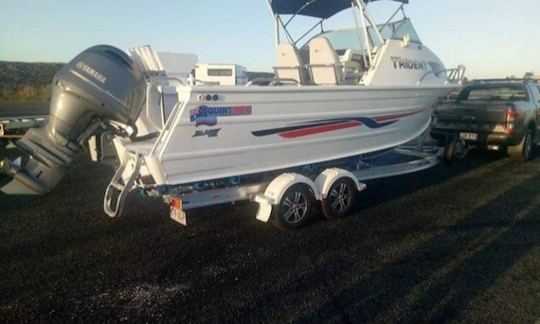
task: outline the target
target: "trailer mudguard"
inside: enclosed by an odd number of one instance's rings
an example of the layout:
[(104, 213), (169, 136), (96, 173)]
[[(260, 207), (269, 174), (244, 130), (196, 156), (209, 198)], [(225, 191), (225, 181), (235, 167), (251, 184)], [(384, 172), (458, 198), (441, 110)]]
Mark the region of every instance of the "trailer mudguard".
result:
[(257, 219), (264, 222), (268, 221), (270, 217), (272, 209), (272, 206), (278, 204), (281, 200), (285, 192), (292, 186), (298, 184), (303, 184), (308, 186), (313, 191), (315, 199), (320, 200), (320, 190), (312, 180), (305, 176), (294, 173), (284, 173), (275, 178), (268, 186), (263, 195), (257, 195), (254, 200), (259, 203), (259, 209), (257, 215)]
[(320, 195), (319, 199), (321, 200), (326, 198), (331, 187), (336, 180), (343, 178), (348, 178), (352, 180), (355, 184), (359, 192), (367, 189), (367, 185), (363, 183), (359, 182), (358, 178), (351, 172), (343, 169), (335, 168), (330, 168), (321, 173), (316, 179), (315, 182), (316, 187), (320, 189)]

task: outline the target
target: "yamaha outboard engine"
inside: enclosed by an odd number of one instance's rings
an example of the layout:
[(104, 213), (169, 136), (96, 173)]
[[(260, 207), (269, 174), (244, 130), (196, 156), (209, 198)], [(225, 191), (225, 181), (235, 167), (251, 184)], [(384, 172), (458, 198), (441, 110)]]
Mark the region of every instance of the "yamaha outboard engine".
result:
[[(120, 130), (127, 128), (136, 129), (134, 125), (142, 107), (145, 97), (145, 78), (140, 69), (126, 53), (114, 47), (103, 45), (86, 49), (60, 70), (53, 78), (50, 112), (48, 124), (41, 128), (28, 131), (15, 145), (24, 152), (24, 156), (14, 161), (4, 160), (1, 164), (1, 171), (11, 176), (14, 180), (0, 189), (6, 194), (45, 194), (56, 186), (72, 163), (83, 149), (83, 145), (91, 136), (106, 129), (115, 129), (117, 133), (128, 135)], [(125, 127), (112, 126), (120, 124)]]

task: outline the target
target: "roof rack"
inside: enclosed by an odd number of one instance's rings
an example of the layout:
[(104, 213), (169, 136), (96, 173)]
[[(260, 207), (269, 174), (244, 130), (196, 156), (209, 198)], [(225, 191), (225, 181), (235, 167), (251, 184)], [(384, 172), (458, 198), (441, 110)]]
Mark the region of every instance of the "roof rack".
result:
[(511, 82), (514, 83), (540, 83), (540, 79), (530, 78), (520, 78), (512, 79), (509, 78), (505, 79), (476, 79), (471, 81), (471, 83), (475, 84), (482, 83), (498, 83), (496, 82), (507, 83)]

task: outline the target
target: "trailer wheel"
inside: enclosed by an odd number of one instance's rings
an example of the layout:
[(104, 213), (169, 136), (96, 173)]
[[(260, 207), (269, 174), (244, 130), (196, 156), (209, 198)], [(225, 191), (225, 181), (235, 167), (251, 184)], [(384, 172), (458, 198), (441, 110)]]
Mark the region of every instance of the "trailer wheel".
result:
[(322, 210), (325, 217), (329, 219), (338, 219), (349, 213), (354, 207), (358, 190), (354, 182), (348, 178), (344, 177), (335, 181), (330, 188), (327, 196), (322, 202)]
[(309, 218), (313, 205), (313, 196), (306, 187), (305, 185), (300, 184), (296, 184), (287, 189), (280, 201), (279, 204), (273, 206), (272, 211), (272, 219), (275, 226), (282, 229), (295, 229), (304, 225)]

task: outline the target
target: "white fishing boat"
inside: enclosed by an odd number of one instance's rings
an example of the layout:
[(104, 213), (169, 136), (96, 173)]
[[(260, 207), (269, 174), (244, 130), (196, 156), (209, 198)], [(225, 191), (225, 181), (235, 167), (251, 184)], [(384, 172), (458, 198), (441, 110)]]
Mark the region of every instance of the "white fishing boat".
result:
[[(170, 77), (157, 56), (149, 47), (135, 48), (126, 53), (109, 46), (97, 46), (84, 51), (58, 73), (54, 78), (50, 121), (47, 128), (30, 132), (17, 145), (29, 155), (29, 162), (4, 160), (3, 170), (15, 179), (1, 189), (6, 193), (42, 194), (51, 190), (88, 139), (92, 138), (90, 147), (96, 158), (104, 154), (107, 142), (111, 141), (122, 164), (107, 193), (106, 208), (111, 215), (118, 214), (118, 208), (111, 208), (111, 202), (119, 199), (113, 192), (123, 196), (125, 189), (140, 188), (157, 191), (161, 194), (179, 193), (187, 187), (201, 192), (216, 183), (233, 186), (239, 185), (243, 177), (257, 176), (298, 167), (307, 167), (394, 148), (410, 141), (426, 131), (430, 124), (434, 104), (458, 86), (464, 74), (464, 68), (447, 69), (438, 57), (420, 40), (404, 10), (404, 0), (386, 24), (376, 24), (371, 17), (366, 0), (268, 0), (276, 28), (275, 78), (253, 80), (245, 85), (224, 85), (191, 80), (184, 82)], [(352, 28), (325, 31), (325, 22), (344, 10), (351, 11)], [(295, 39), (289, 30), (290, 23), (301, 15), (315, 20), (306, 33)], [(215, 76), (226, 77), (228, 71), (215, 71)], [(392, 21), (400, 13), (404, 18)]]
[[(338, 159), (387, 149), (406, 143), (422, 134), (430, 124), (433, 106), (437, 99), (448, 94), (457, 85), (449, 79), (443, 63), (420, 41), (408, 18), (382, 26), (366, 25), (367, 39), (362, 25), (344, 30), (324, 31), (307, 41), (303, 47), (297, 48), (298, 41), (288, 34), (286, 25), (281, 18), (283, 14), (306, 15), (319, 18), (317, 26), (322, 26), (323, 21), (344, 9), (351, 8), (351, 1), (284, 1), (274, 0), (269, 3), (279, 27), (287, 37), (277, 41), (276, 64), (276, 80), (274, 86), (247, 86), (231, 87), (215, 85), (201, 86), (179, 85), (174, 89), (178, 94), (178, 104), (167, 123), (161, 124), (162, 112), (158, 102), (146, 105), (146, 120), (139, 119), (139, 130), (144, 129), (147, 133), (158, 132), (160, 138), (134, 143), (128, 139), (115, 142), (119, 151), (126, 150), (144, 155), (144, 164), (157, 184), (182, 184), (263, 172)], [(362, 17), (371, 22), (365, 3), (354, 1)]]

